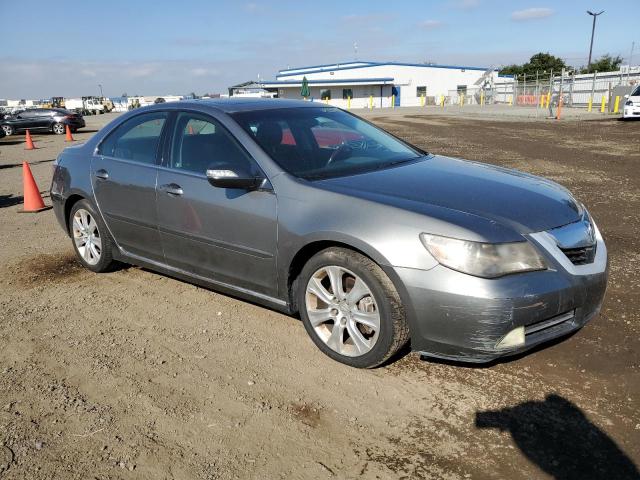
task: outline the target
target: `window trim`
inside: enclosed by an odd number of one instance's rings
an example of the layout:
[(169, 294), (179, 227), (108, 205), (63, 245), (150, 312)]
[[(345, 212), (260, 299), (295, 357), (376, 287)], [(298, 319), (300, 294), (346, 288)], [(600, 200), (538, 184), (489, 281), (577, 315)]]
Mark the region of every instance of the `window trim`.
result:
[[(161, 146), (164, 140), (166, 129), (172, 112), (168, 110), (152, 110), (154, 111), (139, 112), (123, 120), (112, 128), (97, 144), (94, 150), (94, 155), (96, 155), (113, 160), (121, 161), (135, 165), (139, 165), (153, 167), (158, 167), (162, 160), (162, 151)], [(148, 163), (130, 159), (125, 159), (116, 157), (102, 153), (101, 150), (103, 143), (110, 137), (125, 123), (135, 118), (147, 115), (157, 114), (159, 113), (163, 113), (167, 115), (159, 139), (159, 143), (156, 151), (154, 163)]]

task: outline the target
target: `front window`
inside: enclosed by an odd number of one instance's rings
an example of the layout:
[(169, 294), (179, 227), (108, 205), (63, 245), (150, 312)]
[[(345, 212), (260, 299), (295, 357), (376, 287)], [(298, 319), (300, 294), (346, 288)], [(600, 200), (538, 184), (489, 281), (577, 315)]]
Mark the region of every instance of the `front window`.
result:
[(252, 136), (264, 151), (268, 154), (286, 171), (296, 176), (310, 180), (350, 175), (386, 168), (423, 157), (425, 153), (404, 143), (383, 131), (351, 114), (333, 107), (306, 107), (240, 112), (233, 114), (234, 119)]
[(197, 113), (181, 112), (177, 117), (174, 128), (169, 167), (177, 170), (205, 175), (207, 169), (229, 169), (233, 170), (240, 169), (250, 173), (253, 169), (253, 164), (248, 155), (244, 150), (225, 129), (215, 119)]

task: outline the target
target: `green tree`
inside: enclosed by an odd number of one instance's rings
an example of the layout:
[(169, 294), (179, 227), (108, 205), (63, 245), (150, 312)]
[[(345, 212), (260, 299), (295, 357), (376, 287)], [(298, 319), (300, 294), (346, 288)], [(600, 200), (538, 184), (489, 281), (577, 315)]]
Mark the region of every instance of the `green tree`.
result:
[(303, 76), (302, 84), (301, 89), (301, 96), (305, 98), (305, 101), (310, 95), (310, 93), (308, 83), (306, 76)]
[(536, 71), (540, 74), (553, 70), (555, 72), (559, 72), (567, 66), (562, 59), (548, 53), (539, 52), (533, 55), (529, 60), (529, 61), (521, 65), (514, 64), (506, 66), (500, 71), (500, 74), (518, 75), (519, 76), (525, 74), (532, 77), (536, 75)]
[(589, 73), (600, 72), (617, 71), (619, 68), (623, 60), (620, 56), (613, 57), (609, 54), (605, 54), (597, 60), (591, 63), (591, 65), (587, 67), (582, 67), (580, 71), (582, 73)]

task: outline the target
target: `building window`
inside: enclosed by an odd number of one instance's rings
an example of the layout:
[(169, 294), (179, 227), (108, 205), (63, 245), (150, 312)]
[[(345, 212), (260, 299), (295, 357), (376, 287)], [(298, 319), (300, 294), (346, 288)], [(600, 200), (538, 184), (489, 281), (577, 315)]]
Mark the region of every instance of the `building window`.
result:
[(425, 86), (418, 86), (417, 89), (416, 93), (417, 97), (427, 96), (426, 95), (427, 91), (427, 87)]
[(460, 94), (465, 94), (466, 96), (467, 90), (467, 85), (457, 85), (457, 93)]
[(352, 89), (344, 89), (343, 88), (342, 93), (343, 100), (347, 100), (349, 98), (353, 98), (353, 94)]
[(329, 89), (325, 89), (327, 90), (321, 90), (321, 92), (320, 96), (322, 100), (330, 100), (331, 98), (331, 90)]

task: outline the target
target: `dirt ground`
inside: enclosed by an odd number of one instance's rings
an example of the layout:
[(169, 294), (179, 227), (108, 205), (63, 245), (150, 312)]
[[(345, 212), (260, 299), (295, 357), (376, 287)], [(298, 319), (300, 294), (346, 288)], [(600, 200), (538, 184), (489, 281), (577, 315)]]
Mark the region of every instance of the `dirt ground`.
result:
[[(73, 258), (71, 243), (55, 222), (53, 213), (21, 214), (21, 161), (29, 160), (40, 188), (48, 191), (54, 157), (65, 147), (63, 136), (34, 135), (38, 150), (25, 152), (22, 136), (0, 139), (0, 479), (171, 479), (356, 478), (513, 479), (517, 478), (606, 479), (640, 478), (640, 238), (640, 122), (627, 123), (609, 119), (585, 121), (531, 121), (407, 115), (395, 115), (374, 114), (374, 122), (429, 151), (512, 167), (548, 177), (570, 188), (590, 209), (606, 239), (610, 254), (611, 280), (601, 315), (572, 337), (512, 360), (479, 368), (420, 359), (416, 354), (405, 354), (389, 365), (370, 371), (355, 370), (329, 360), (310, 342), (299, 320), (136, 267), (99, 275), (81, 269)], [(87, 139), (108, 116), (89, 118), (88, 128), (75, 139)]]

